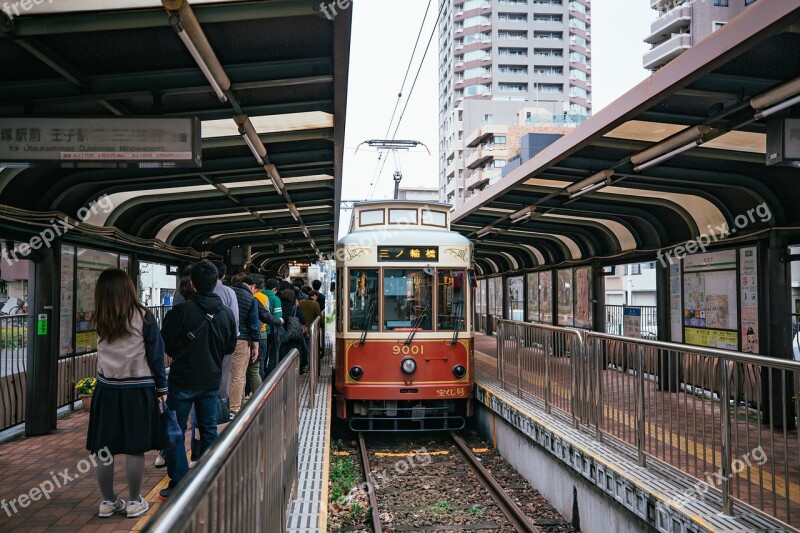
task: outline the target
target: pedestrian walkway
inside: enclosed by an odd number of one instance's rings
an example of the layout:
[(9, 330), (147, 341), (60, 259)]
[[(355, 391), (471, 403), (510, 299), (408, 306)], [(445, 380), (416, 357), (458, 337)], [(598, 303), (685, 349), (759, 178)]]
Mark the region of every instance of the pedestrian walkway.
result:
[[(89, 418), (88, 412), (80, 410), (59, 421), (57, 430), (48, 435), (22, 438), (0, 445), (0, 469), (3, 473), (3, 480), (0, 484), (0, 531), (53, 532), (113, 532), (134, 530), (140, 519), (127, 519), (123, 513), (103, 519), (97, 517), (98, 506), (102, 498), (94, 476), (94, 469), (85, 446)], [(164, 478), (165, 470), (152, 467), (157, 452), (151, 452), (146, 455), (146, 469), (142, 493), (146, 496), (154, 490)], [(127, 499), (124, 470), (125, 457), (120, 455), (117, 459), (115, 483), (121, 498)], [(44, 490), (49, 490), (54, 487), (47, 499), (40, 493)], [(100, 462), (102, 457), (95, 459)]]
[[(721, 468), (721, 456), (714, 444), (719, 432), (718, 403), (710, 399), (692, 403), (680, 400), (680, 394), (663, 394), (657, 390), (657, 382), (645, 380), (645, 404), (652, 407), (644, 435), (649, 470), (655, 471), (662, 480), (672, 480), (679, 489), (665, 494), (676, 500), (694, 485), (690, 477), (665, 470), (654, 458), (690, 473), (697, 479), (708, 480), (709, 476)], [(748, 451), (759, 449), (759, 454), (752, 454), (754, 465), (739, 476), (731, 476), (732, 495), (785, 521), (796, 523), (800, 514), (800, 476), (794, 463), (787, 463), (778, 452), (788, 446), (781, 431), (771, 431), (765, 427), (753, 427), (747, 416), (747, 407), (735, 407), (741, 414), (737, 419), (738, 429), (731, 444), (736, 457), (745, 457)], [(636, 442), (633, 375), (611, 365), (602, 376), (604, 395), (603, 401), (604, 433), (607, 438), (604, 442), (622, 456), (631, 454), (635, 463)], [(510, 377), (503, 388), (498, 378), (497, 363), (497, 338), (479, 334), (476, 338), (476, 376), (480, 385), (495, 394), (507, 395), (535, 408), (526, 412), (544, 414), (544, 376), (537, 374), (531, 362), (522, 362), (521, 393), (516, 388), (517, 366), (506, 363), (503, 374)], [(569, 422), (559, 406), (570, 406), (572, 394), (568, 357), (551, 359), (550, 375), (552, 418)], [(590, 409), (588, 419), (580, 421), (581, 428), (588, 429), (595, 418)], [(798, 442), (797, 429), (786, 432), (788, 440)], [(708, 495), (712, 507), (718, 503), (716, 495)], [(738, 514), (749, 511), (737, 504)], [(590, 439), (586, 442), (596, 449), (597, 444)], [(580, 434), (583, 441), (587, 433), (582, 430)]]

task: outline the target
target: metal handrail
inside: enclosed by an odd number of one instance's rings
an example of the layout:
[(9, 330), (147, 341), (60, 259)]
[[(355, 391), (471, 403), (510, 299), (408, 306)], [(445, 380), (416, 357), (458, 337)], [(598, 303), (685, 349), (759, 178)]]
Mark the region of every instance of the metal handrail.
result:
[[(542, 324), (498, 320), (498, 378), (502, 387), (515, 389), (520, 397), (527, 395), (541, 399), (549, 415), (551, 404), (573, 419), (573, 427), (592, 429), (598, 442), (608, 435), (620, 444), (635, 449), (641, 467), (651, 458), (675, 467), (721, 495), (723, 514), (732, 515), (734, 501), (797, 527), (798, 503), (787, 488), (799, 482), (795, 473), (800, 452), (800, 437), (794, 434), (800, 412), (800, 362), (726, 350), (608, 334)], [(763, 461), (750, 465), (757, 449)], [(740, 476), (746, 460), (748, 470)]]
[[(282, 531), (285, 527), (287, 510), (292, 491), (297, 479), (297, 457), (299, 417), (297, 407), (297, 378), (299, 363), (299, 351), (293, 348), (206, 453), (199, 463), (178, 486), (176, 492), (157, 511), (144, 527), (145, 532), (171, 533), (178, 531)], [(274, 397), (284, 405), (267, 409), (268, 402)], [(280, 433), (280, 441), (274, 438)]]
[(315, 406), (315, 397), (317, 388), (319, 371), (319, 336), (322, 331), (320, 327), (321, 321), (321, 317), (317, 317), (311, 324), (309, 338), (309, 353), (310, 361), (309, 374), (310, 386), (308, 392), (308, 408), (313, 409)]

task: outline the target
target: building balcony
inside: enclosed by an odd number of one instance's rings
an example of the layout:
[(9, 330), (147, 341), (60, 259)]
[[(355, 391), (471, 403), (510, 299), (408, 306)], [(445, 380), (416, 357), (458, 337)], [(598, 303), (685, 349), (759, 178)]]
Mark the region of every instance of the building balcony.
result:
[(462, 169), (461, 162), (458, 158), (454, 158), (451, 162), (449, 162), (446, 168), (446, 172), (445, 174), (448, 179), (455, 176), (457, 170)]
[(507, 158), (507, 150), (504, 148), (494, 148), (479, 148), (466, 159), (465, 163), (467, 168), (474, 169), (498, 157)]
[(466, 179), (465, 186), (468, 191), (471, 191), (481, 187), (487, 184), (492, 180), (501, 175), (501, 169), (497, 168), (491, 168), (487, 169), (477, 169)]
[(476, 130), (467, 137), (465, 141), (465, 146), (470, 147), (475, 147), (489, 137), (495, 135), (506, 135), (508, 130), (507, 125), (496, 125), (488, 124), (479, 129)]
[(664, 42), (655, 46), (644, 55), (643, 64), (645, 69), (654, 70), (664, 65), (687, 50), (691, 47), (692, 39), (691, 34), (674, 34), (671, 38)]
[(679, 29), (690, 25), (692, 17), (692, 3), (686, 3), (675, 8), (656, 19), (651, 25), (651, 33), (643, 40), (650, 44), (657, 44), (666, 39), (672, 34), (677, 33)]

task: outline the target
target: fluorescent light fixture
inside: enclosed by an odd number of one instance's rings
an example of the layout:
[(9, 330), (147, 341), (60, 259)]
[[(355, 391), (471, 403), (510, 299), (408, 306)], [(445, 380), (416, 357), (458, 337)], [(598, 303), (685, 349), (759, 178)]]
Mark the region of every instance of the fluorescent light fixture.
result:
[(283, 189), (285, 188), (285, 184), (278, 173), (276, 168), (274, 164), (265, 164), (263, 168), (269, 176), (276, 190), (279, 195), (283, 195)]
[(489, 225), (477, 231), (477, 237), (481, 238), (493, 232), (494, 228), (492, 225)]
[[(704, 125), (698, 125), (686, 129), (664, 140), (645, 150), (634, 155), (630, 159), (632, 164), (637, 167), (648, 168), (642, 164), (655, 160), (666, 154), (672, 154), (671, 157), (714, 138), (725, 132), (721, 130)], [(659, 162), (666, 160), (660, 159)]]
[(303, 233), (306, 238), (310, 238), (310, 234), (308, 229), (307, 226), (303, 225), (299, 226), (301, 227)]
[(566, 190), (570, 194), (577, 192), (588, 187), (607, 180), (614, 175), (614, 170), (607, 169), (594, 174), (580, 181), (567, 186)]
[(800, 93), (800, 76), (777, 87), (750, 99), (750, 103), (751, 107), (756, 110), (762, 110), (769, 107), (799, 95)]
[(298, 210), (294, 204), (292, 203), (288, 203), (287, 206), (293, 218), (296, 222), (300, 220), (299, 219), (300, 215)]
[(316, 249), (316, 244), (314, 240), (312, 239), (311, 238), (310, 243), (311, 247), (315, 249)]
[(233, 118), (238, 127), (238, 131), (253, 154), (259, 165), (264, 165), (264, 159), (266, 156), (267, 151), (252, 124), (249, 118), (245, 115), (236, 115)]
[(696, 140), (650, 160), (642, 163), (634, 167), (634, 172), (641, 172), (647, 169), (693, 148), (701, 144), (701, 140)]
[(584, 195), (602, 188), (606, 186), (608, 182), (601, 182), (584, 188), (570, 195), (569, 198), (571, 200), (576, 199)]
[(794, 97), (774, 106), (764, 109), (756, 113), (754, 117), (756, 120), (760, 120), (799, 103), (800, 103), (800, 94)]
[(509, 215), (513, 225), (527, 220), (533, 220), (541, 216), (541, 213), (536, 211), (535, 206), (532, 205), (515, 212)]
[(219, 100), (224, 103), (228, 101), (225, 91), (229, 90), (231, 83), (229, 79), (205, 35), (189, 4), (186, 0), (162, 0), (163, 5), (170, 15), (170, 23), (188, 50), (210, 84)]

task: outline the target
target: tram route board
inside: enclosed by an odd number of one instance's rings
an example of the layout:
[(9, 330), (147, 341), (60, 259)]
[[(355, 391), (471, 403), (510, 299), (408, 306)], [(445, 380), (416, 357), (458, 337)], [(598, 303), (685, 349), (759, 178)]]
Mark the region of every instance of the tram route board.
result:
[(439, 246), (379, 246), (377, 252), (379, 262), (427, 262), (438, 261), (439, 257)]

